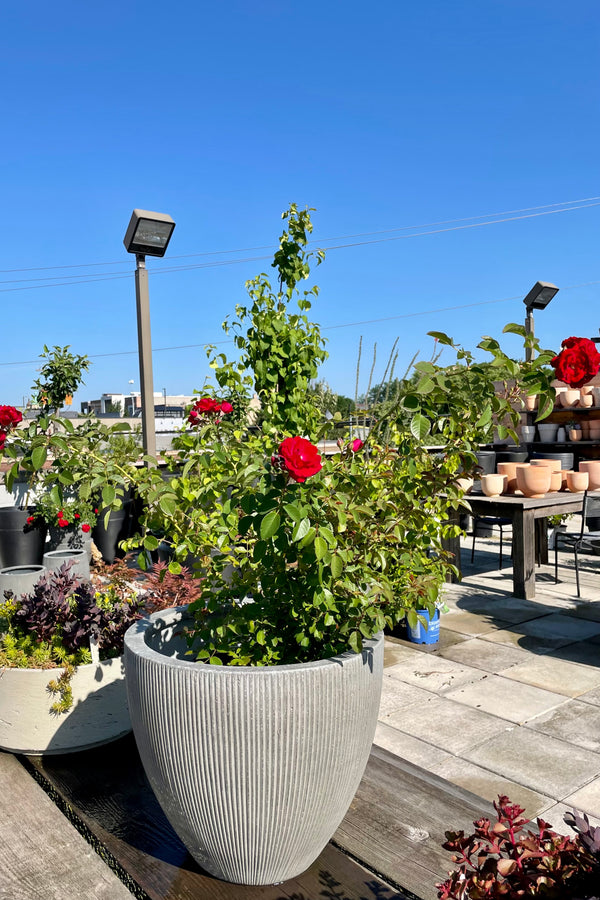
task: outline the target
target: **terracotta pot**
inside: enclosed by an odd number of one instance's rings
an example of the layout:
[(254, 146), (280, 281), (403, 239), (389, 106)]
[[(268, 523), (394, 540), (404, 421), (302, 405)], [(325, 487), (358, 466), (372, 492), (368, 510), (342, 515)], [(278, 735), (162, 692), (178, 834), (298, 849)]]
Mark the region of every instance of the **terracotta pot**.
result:
[(574, 442), (582, 440), (582, 432), (580, 428), (576, 429), (570, 429), (568, 433), (570, 441)]
[(473, 487), (474, 483), (474, 478), (462, 477), (457, 479), (457, 483), (461, 490), (463, 490), (466, 494), (470, 493)]
[(524, 409), (528, 411), (533, 411), (537, 409), (538, 401), (538, 396), (535, 394), (531, 395), (522, 397)]
[(506, 475), (496, 474), (486, 474), (481, 476), (481, 486), (484, 494), (489, 497), (497, 497), (506, 491), (508, 479)]
[(582, 460), (579, 464), (579, 473), (588, 473), (589, 479), (588, 489), (592, 491), (600, 490), (600, 460)]
[(589, 440), (590, 436), (590, 425), (589, 421), (581, 421), (582, 440)]
[(583, 471), (576, 472), (576, 471), (567, 470), (567, 486), (569, 491), (574, 493), (583, 492), (588, 489), (589, 481), (589, 475), (587, 472)]
[(516, 469), (519, 464), (512, 462), (501, 462), (497, 464), (497, 471), (500, 476), (506, 477), (507, 481), (504, 493), (509, 494), (514, 494), (517, 488)]
[(567, 471), (571, 470), (561, 469), (561, 473), (562, 481), (561, 490), (563, 491), (567, 491), (568, 487), (567, 482)]
[(593, 396), (589, 394), (582, 394), (579, 403), (580, 407), (587, 408), (591, 408), (593, 405)]
[(540, 466), (524, 465), (517, 468), (517, 484), (519, 489), (525, 497), (532, 498), (543, 498), (550, 488), (551, 476), (552, 472), (549, 466)]
[(589, 431), (590, 439), (594, 440), (600, 438), (600, 422), (594, 421), (589, 421)]
[(570, 408), (578, 405), (581, 397), (581, 392), (577, 389), (572, 389), (568, 388), (560, 394), (560, 403), (565, 408)]
[(529, 461), (532, 466), (547, 466), (553, 472), (558, 472), (561, 468), (561, 459), (543, 458), (536, 458)]
[(563, 479), (562, 474), (562, 470), (559, 469), (558, 471), (552, 471), (551, 473), (550, 492), (557, 492), (562, 489)]

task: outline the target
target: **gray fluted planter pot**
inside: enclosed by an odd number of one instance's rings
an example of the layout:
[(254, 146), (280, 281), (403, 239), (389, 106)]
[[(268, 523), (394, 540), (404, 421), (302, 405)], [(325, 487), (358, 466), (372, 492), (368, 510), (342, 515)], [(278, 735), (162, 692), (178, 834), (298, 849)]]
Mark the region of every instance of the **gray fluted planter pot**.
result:
[(346, 653), (332, 659), (287, 666), (259, 667), (212, 666), (183, 659), (186, 645), (181, 633), (186, 607), (156, 613), (132, 626), (125, 635), (125, 663), (129, 708), (136, 741), (148, 779), (168, 819), (193, 857), (205, 870), (226, 881), (250, 885), (271, 884), (287, 880), (306, 870), (322, 851), (343, 818), (358, 787), (369, 756), (377, 720), (383, 671), (383, 635), (366, 643), (362, 654)]

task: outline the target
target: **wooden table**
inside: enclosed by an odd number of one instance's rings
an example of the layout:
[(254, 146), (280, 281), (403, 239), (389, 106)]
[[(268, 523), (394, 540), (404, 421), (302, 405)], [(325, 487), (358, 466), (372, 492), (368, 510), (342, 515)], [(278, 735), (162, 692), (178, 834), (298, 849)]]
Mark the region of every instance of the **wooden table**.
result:
[[(515, 596), (531, 600), (535, 594), (536, 530), (538, 535), (538, 550), (541, 562), (547, 563), (547, 533), (546, 520), (548, 516), (581, 512), (584, 495), (564, 492), (549, 493), (541, 499), (530, 499), (520, 495), (504, 495), (493, 498), (488, 497), (481, 493), (473, 492), (465, 497), (468, 502), (474, 515), (481, 516), (503, 517), (511, 520), (513, 532), (513, 592)], [(456, 544), (449, 548), (454, 553), (457, 567), (460, 571), (460, 551)], [(593, 496), (600, 496), (600, 492), (596, 492)]]

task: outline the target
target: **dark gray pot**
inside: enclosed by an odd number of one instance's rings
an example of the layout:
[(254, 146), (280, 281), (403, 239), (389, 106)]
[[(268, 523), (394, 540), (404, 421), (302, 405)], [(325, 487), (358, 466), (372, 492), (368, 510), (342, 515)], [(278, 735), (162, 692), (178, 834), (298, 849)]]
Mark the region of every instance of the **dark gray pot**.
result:
[(12, 591), (15, 597), (19, 597), (23, 594), (29, 594), (37, 583), (40, 577), (47, 571), (45, 565), (24, 565), (20, 566), (11, 566), (0, 569), (0, 605), (4, 600), (4, 591)]
[(358, 787), (368, 759), (377, 721), (383, 669), (383, 635), (366, 643), (362, 654), (346, 653), (336, 658), (295, 665), (262, 667), (219, 666), (196, 663), (183, 658), (187, 646), (181, 633), (186, 607), (157, 613), (131, 627), (125, 635), (125, 666), (129, 708), (138, 749), (150, 784), (175, 831), (200, 865), (216, 877), (236, 883), (257, 885), (279, 883), (302, 873), (316, 859), (341, 822)]
[(82, 549), (51, 550), (44, 554), (43, 563), (50, 572), (59, 569), (65, 562), (72, 562), (71, 572), (81, 580), (86, 581), (90, 581), (90, 566), (86, 550)]

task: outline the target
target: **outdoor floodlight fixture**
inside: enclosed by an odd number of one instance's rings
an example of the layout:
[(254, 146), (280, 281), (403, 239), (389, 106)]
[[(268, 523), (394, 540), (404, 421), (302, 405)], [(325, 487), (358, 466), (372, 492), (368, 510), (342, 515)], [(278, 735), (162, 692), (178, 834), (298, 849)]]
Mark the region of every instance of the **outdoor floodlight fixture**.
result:
[(134, 209), (127, 230), (124, 240), (124, 244), (128, 252), (143, 256), (148, 255), (159, 257), (163, 257), (165, 253), (175, 226), (175, 222), (169, 215), (145, 210)]
[(559, 288), (550, 283), (538, 281), (529, 292), (523, 301), (528, 311), (531, 309), (544, 309), (558, 292)]
[(150, 322), (149, 303), (148, 274), (145, 263), (145, 255), (164, 257), (175, 223), (169, 215), (138, 209), (134, 209), (123, 241), (127, 251), (136, 255), (136, 269), (135, 274), (140, 382), (143, 450), (148, 457), (156, 458), (156, 439)]
[[(525, 327), (527, 334), (533, 338), (534, 334), (534, 330), (533, 309), (545, 309), (556, 294), (559, 288), (550, 283), (538, 281), (535, 284), (526, 296), (523, 301), (526, 306), (526, 316)], [(530, 362), (533, 358), (533, 348), (530, 346), (526, 346), (526, 361)]]

